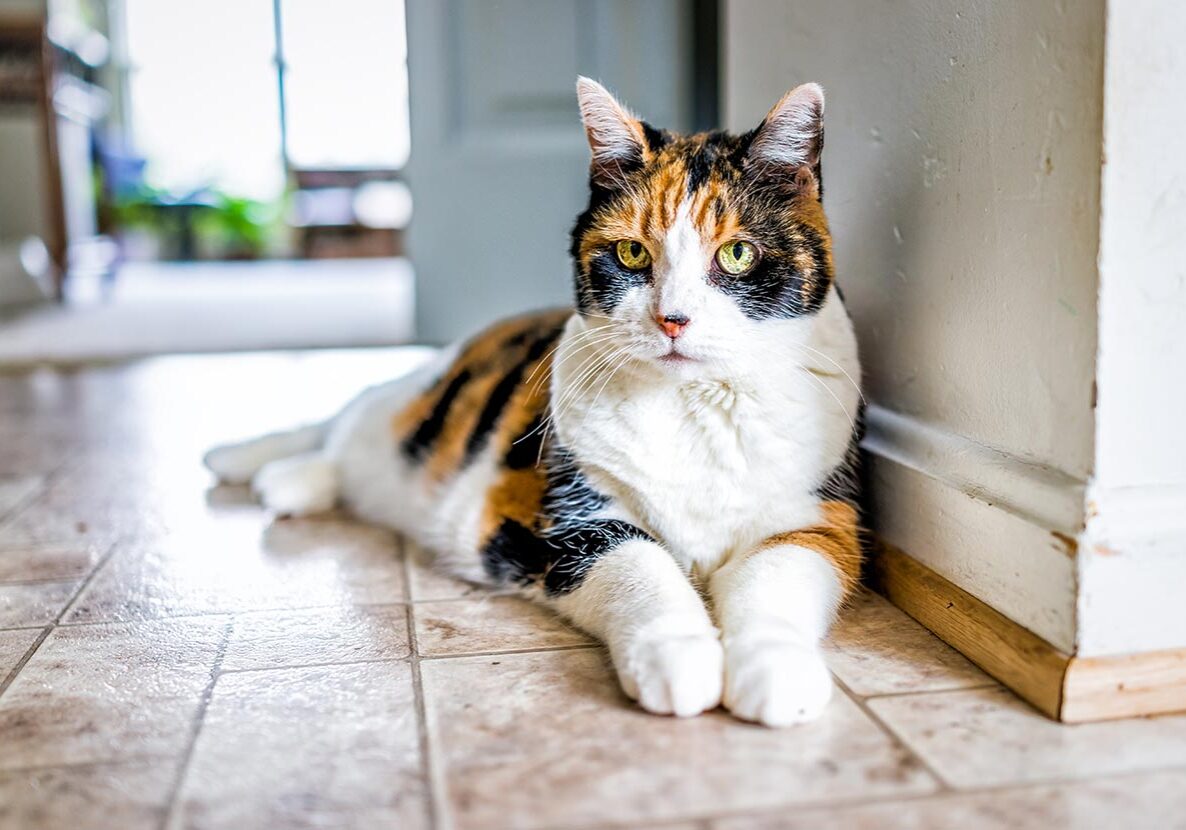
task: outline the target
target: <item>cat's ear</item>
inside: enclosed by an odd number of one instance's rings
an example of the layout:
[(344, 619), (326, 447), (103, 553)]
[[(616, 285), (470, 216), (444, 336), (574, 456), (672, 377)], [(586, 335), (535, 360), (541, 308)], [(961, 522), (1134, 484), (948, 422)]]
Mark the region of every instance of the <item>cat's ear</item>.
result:
[(755, 132), (747, 153), (747, 160), (756, 172), (773, 174), (795, 183), (797, 189), (810, 188), (814, 182), (817, 191), (820, 186), (820, 162), (823, 145), (824, 92), (817, 83), (805, 83), (786, 93), (770, 111)]
[(648, 151), (643, 127), (640, 121), (618, 102), (610, 92), (594, 80), (582, 76), (577, 79), (577, 92), (580, 111), (592, 154), (591, 165), (591, 176), (594, 182), (606, 187), (621, 183), (626, 172), (644, 162)]

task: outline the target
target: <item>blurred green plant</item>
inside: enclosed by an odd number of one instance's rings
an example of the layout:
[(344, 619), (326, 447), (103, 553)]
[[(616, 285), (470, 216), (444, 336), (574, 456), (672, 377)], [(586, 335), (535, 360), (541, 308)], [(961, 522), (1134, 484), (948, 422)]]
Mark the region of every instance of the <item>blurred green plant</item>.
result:
[(256, 258), (265, 252), (274, 234), (280, 230), (281, 205), (267, 203), (230, 195), (210, 188), (181, 198), (167, 191), (142, 185), (133, 192), (125, 192), (110, 200), (107, 205), (111, 222), (116, 228), (144, 230), (158, 237), (184, 257), (186, 246), (192, 247), (188, 254), (212, 252), (215, 257), (229, 259)]

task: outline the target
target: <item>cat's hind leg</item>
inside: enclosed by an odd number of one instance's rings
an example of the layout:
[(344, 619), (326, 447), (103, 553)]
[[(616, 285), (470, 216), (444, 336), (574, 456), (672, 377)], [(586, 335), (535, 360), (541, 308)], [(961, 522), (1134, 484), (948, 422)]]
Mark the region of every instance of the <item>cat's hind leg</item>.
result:
[(339, 474), (336, 464), (319, 450), (272, 461), (266, 464), (257, 472), (252, 480), (252, 487), (266, 508), (280, 515), (302, 516), (329, 511), (336, 505), (339, 497)]
[(326, 438), (327, 424), (315, 424), (287, 431), (273, 433), (242, 442), (215, 446), (204, 455), (203, 462), (222, 482), (230, 484), (247, 484), (270, 462), (309, 452), (320, 447)]

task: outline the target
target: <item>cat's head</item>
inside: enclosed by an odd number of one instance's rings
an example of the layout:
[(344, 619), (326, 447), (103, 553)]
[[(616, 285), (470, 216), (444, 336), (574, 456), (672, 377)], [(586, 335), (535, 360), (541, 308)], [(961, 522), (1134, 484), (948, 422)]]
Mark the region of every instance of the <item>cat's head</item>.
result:
[(698, 366), (726, 366), (755, 358), (789, 322), (815, 314), (825, 302), (833, 277), (830, 237), (821, 202), (820, 157), (823, 141), (824, 94), (817, 84), (805, 84), (784, 95), (757, 128), (740, 136), (719, 132), (682, 136), (655, 128), (635, 117), (597, 82), (580, 77), (577, 86), (581, 114), (592, 152), (589, 206), (578, 218), (572, 233), (578, 311), (625, 352), (683, 374), (696, 373)]

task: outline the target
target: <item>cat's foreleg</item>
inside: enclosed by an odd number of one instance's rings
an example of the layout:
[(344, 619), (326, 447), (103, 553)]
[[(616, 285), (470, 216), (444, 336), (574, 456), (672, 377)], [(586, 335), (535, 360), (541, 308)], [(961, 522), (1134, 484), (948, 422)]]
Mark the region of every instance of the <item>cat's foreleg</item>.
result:
[(722, 701), (738, 717), (775, 727), (809, 721), (821, 715), (831, 696), (833, 684), (820, 645), (846, 593), (854, 587), (859, 572), (860, 550), (855, 511), (844, 502), (824, 502), (821, 522), (810, 527), (773, 536), (722, 566), (711, 578), (710, 586), (725, 652), (725, 687)]
[[(581, 567), (579, 583), (560, 592), (550, 591), (549, 605), (607, 644), (623, 690), (644, 708), (654, 713), (691, 716), (718, 706), (722, 695), (723, 659), (721, 643), (703, 601), (686, 576), (667, 551), (649, 538), (628, 538), (599, 554), (588, 568)], [(565, 566), (565, 559), (577, 554), (569, 553), (556, 563), (552, 571)]]

